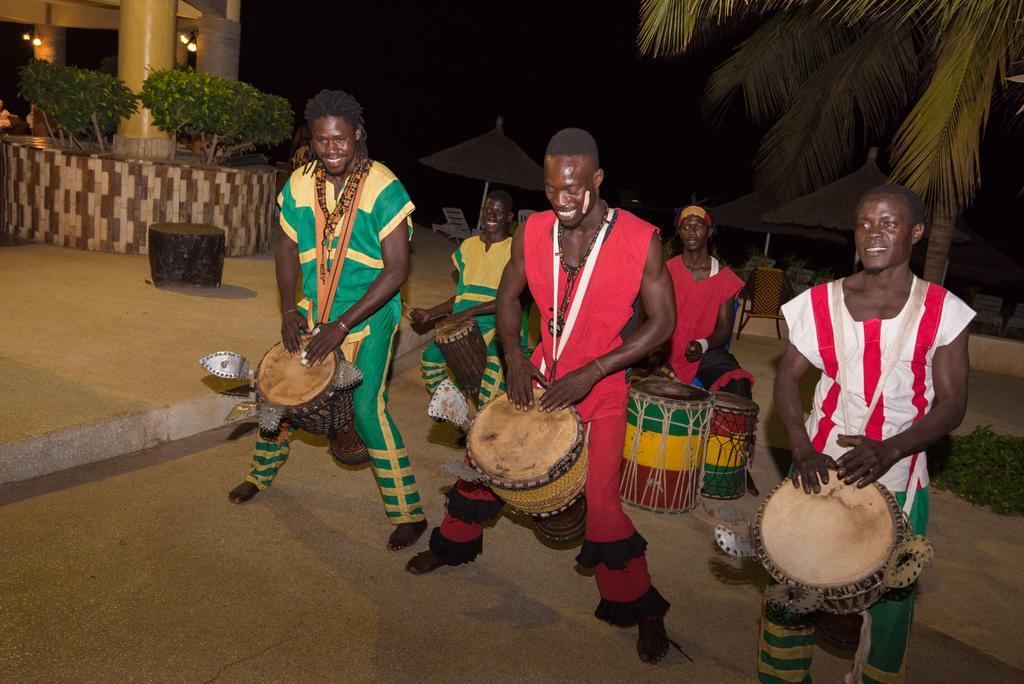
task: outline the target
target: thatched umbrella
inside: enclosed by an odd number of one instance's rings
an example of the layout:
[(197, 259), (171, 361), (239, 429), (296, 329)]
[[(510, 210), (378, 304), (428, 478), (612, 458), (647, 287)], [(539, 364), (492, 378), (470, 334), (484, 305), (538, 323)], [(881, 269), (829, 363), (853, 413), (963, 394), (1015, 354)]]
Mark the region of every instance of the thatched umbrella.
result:
[[(947, 263), (943, 278), (947, 275), (991, 285), (1003, 282), (1018, 282), (1024, 279), (1024, 268), (987, 240), (974, 231), (962, 219), (957, 221), (954, 231), (954, 241), (950, 249)], [(923, 264), (925, 259), (925, 241), (921, 240), (914, 248), (914, 261)]]
[(489, 132), (419, 159), (421, 163), (441, 171), (484, 181), (485, 185), (481, 205), (481, 211), (491, 183), (509, 185), (530, 190), (544, 190), (543, 169), (513, 141), (505, 136), (503, 129), (503, 118), (498, 116), (495, 128)]
[(795, 224), (851, 231), (855, 229), (855, 213), (858, 202), (865, 192), (876, 186), (890, 182), (888, 177), (880, 171), (877, 165), (877, 148), (869, 148), (867, 161), (861, 168), (809, 194), (799, 197), (764, 215), (763, 220), (772, 224)]
[(750, 193), (732, 201), (710, 209), (718, 224), (755, 232), (766, 234), (764, 252), (767, 256), (771, 234), (797, 235), (845, 245), (846, 239), (837, 231), (791, 224), (774, 224), (764, 222), (761, 217), (771, 209), (770, 204), (757, 193)]

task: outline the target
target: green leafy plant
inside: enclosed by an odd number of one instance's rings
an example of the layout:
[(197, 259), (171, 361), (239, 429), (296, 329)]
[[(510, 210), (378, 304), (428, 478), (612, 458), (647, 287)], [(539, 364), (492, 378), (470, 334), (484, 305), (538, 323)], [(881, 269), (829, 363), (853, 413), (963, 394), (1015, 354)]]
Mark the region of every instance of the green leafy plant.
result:
[(258, 145), (271, 145), (282, 141), (292, 134), (293, 114), (290, 104), (283, 98), (262, 92), (248, 84), (203, 73), (173, 69), (164, 69), (151, 72), (144, 83), (139, 97), (153, 115), (155, 123), (159, 128), (176, 136), (185, 135), (200, 137), (206, 163), (214, 163), (234, 154), (253, 149)]
[(62, 142), (71, 142), (81, 148), (81, 139), (91, 135), (101, 151), (107, 150), (107, 136), (115, 132), (120, 121), (134, 113), (138, 107), (136, 97), (124, 83), (111, 75), (97, 71), (53, 64), (43, 60), (32, 60), (20, 69), (19, 95), (32, 101), (43, 113), (48, 129)]
[(967, 435), (955, 436), (937, 443), (929, 449), (933, 483), (940, 488), (948, 490), (971, 503), (990, 507), (996, 513), (1024, 513), (1024, 437), (997, 434), (987, 426), (977, 428)]

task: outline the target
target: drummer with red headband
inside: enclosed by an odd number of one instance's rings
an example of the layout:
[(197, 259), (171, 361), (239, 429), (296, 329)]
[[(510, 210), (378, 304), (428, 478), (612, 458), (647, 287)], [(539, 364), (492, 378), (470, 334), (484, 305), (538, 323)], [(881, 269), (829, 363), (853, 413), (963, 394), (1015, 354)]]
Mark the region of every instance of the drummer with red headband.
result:
[(736, 299), (744, 283), (732, 270), (722, 264), (708, 249), (717, 231), (710, 213), (699, 205), (689, 205), (681, 211), (677, 220), (677, 235), (683, 246), (682, 253), (666, 262), (674, 290), (677, 312), (677, 323), (670, 342), (668, 363), (676, 377), (682, 382), (693, 385), (695, 378), (710, 391), (722, 390), (750, 398), (753, 376), (742, 368), (726, 346), (731, 338), (734, 320)]
[[(548, 388), (540, 400), (540, 410), (549, 411), (575, 406), (588, 429), (588, 468), (584, 491), (587, 507), (585, 540), (576, 562), (594, 569), (601, 597), (595, 616), (618, 626), (638, 626), (637, 652), (643, 661), (653, 663), (664, 657), (669, 645), (663, 618), (670, 605), (652, 585), (645, 556), (646, 542), (623, 511), (619, 496), (619, 473), (625, 436), (628, 385), (626, 369), (667, 340), (676, 322), (671, 285), (663, 263), (657, 229), (624, 210), (609, 208), (598, 192), (604, 177), (593, 136), (580, 129), (564, 129), (551, 138), (544, 161), (546, 193), (553, 210), (533, 214), (513, 238), (512, 256), (502, 278), (497, 297), (497, 323), (505, 357), (509, 401), (524, 410), (533, 406), (533, 383)], [(417, 574), (474, 560), (482, 548), (482, 522), (497, 515), (502, 505), (486, 487), (458, 481), (442, 525), (431, 535), (430, 550), (413, 557), (406, 569)], [(529, 360), (520, 349), (521, 295), (528, 286), (541, 314), (541, 343)], [(635, 300), (639, 296), (648, 318), (633, 330)]]
[[(913, 534), (924, 534), (928, 518), (928, 473), (924, 448), (960, 425), (966, 410), (968, 369), (968, 325), (975, 314), (963, 301), (938, 285), (918, 279), (909, 268), (912, 247), (924, 235), (925, 210), (919, 196), (902, 186), (889, 184), (873, 188), (861, 198), (856, 211), (855, 244), (863, 269), (850, 277), (813, 287), (782, 306), (790, 336), (774, 384), (774, 402), (792, 444), (792, 484), (810, 494), (834, 476), (862, 488), (876, 481), (888, 489), (907, 514)], [(859, 653), (864, 682), (904, 681), (905, 659), (913, 612), (913, 588), (898, 596), (886, 596), (864, 614), (870, 631), (867, 653)], [(758, 675), (763, 682), (808, 682), (815, 635), (813, 626), (790, 626), (766, 612), (763, 617), (758, 662)], [(801, 399), (800, 382), (812, 365), (822, 371), (806, 421)]]
[[(745, 283), (732, 270), (721, 264), (709, 249), (717, 232), (712, 216), (703, 206), (690, 205), (680, 211), (676, 224), (676, 238), (682, 245), (682, 253), (666, 262), (674, 290), (677, 314), (675, 330), (667, 347), (669, 369), (678, 380), (687, 384), (699, 384), (711, 391), (723, 391), (752, 399), (753, 376), (742, 368), (727, 347), (732, 335), (737, 297)], [(748, 471), (746, 485), (749, 492), (755, 496), (758, 492)]]

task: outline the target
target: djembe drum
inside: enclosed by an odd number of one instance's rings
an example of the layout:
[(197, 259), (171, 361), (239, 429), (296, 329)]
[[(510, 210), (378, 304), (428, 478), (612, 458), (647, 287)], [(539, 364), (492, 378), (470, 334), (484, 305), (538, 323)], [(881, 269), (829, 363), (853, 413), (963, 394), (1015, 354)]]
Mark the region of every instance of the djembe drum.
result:
[(651, 377), (634, 382), (629, 394), (626, 433), (621, 471), (620, 497), (623, 501), (632, 505), (662, 513), (680, 513), (688, 511), (697, 506), (713, 406), (712, 396), (705, 390), (663, 378)]
[(483, 374), (487, 358), (487, 348), (478, 324), (475, 318), (471, 317), (441, 325), (437, 329), (434, 341), (444, 357), (459, 387), (469, 395), (479, 394)]
[(547, 540), (556, 544), (567, 544), (579, 540), (585, 535), (587, 506), (585, 497), (579, 496), (569, 507), (562, 511), (546, 517), (533, 517), (534, 526), (539, 534)]
[(354, 413), (353, 389), (362, 381), (362, 375), (357, 368), (345, 360), (340, 350), (336, 350), (318, 364), (302, 365), (300, 356), (289, 353), (279, 341), (264, 355), (255, 373), (255, 387), (258, 401), (266, 408), (271, 406), (278, 414), (278, 420), (315, 434), (328, 434), (333, 431), (344, 432), (352, 421)]
[(537, 518), (547, 518), (566, 510), (582, 495), (587, 473), (587, 455), (584, 430), (579, 414), (572, 408), (549, 412), (539, 411), (540, 390), (534, 390), (535, 406), (529, 411), (519, 411), (501, 395), (486, 405), (473, 420), (467, 435), (467, 455), (471, 466), (481, 474), (497, 496), (517, 510)]
[(714, 404), (705, 462), (704, 478), (701, 493), (706, 497), (720, 499), (732, 499), (742, 497), (746, 490), (746, 477), (754, 445), (754, 436), (759, 408), (755, 402), (742, 396), (726, 392), (712, 392)]
[(932, 547), (923, 537), (911, 535), (906, 517), (890, 492), (876, 483), (863, 488), (845, 484), (837, 478), (831, 478), (829, 483), (821, 485), (820, 493), (806, 494), (785, 479), (763, 503), (757, 516), (753, 532), (754, 549), (766, 570), (779, 584), (766, 591), (768, 601), (789, 606), (795, 612), (823, 611), (838, 614), (859, 613), (876, 603), (886, 591), (906, 588), (915, 581), (932, 556)]

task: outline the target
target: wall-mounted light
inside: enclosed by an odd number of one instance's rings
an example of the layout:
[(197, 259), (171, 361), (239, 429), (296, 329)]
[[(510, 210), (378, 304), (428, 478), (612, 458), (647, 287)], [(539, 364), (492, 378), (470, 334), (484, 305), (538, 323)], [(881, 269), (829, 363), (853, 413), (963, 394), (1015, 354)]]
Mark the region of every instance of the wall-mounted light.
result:
[(179, 39), (182, 43), (187, 45), (190, 41), (191, 40), (189, 35), (184, 33), (180, 33), (182, 34), (179, 34)]
[(36, 37), (31, 41), (34, 46), (41, 46), (42, 42), (40, 38)]
[(23, 40), (28, 41), (32, 40), (32, 35), (27, 32), (22, 35)]
[(195, 53), (197, 50), (197, 44), (194, 42), (189, 42), (187, 46), (186, 46), (188, 51), (191, 52)]

